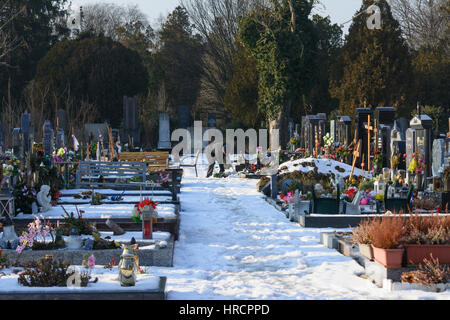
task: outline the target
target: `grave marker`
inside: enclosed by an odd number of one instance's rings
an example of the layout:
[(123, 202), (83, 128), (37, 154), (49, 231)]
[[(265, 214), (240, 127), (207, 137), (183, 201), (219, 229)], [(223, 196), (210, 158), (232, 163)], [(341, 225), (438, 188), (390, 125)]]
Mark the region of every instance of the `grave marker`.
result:
[(158, 149), (161, 150), (169, 150), (173, 147), (171, 145), (170, 124), (170, 118), (168, 114), (166, 113), (162, 113), (160, 114), (159, 123), (159, 134)]
[(443, 139), (436, 139), (433, 141), (432, 154), (432, 173), (433, 177), (441, 176), (441, 175), (440, 171), (443, 169), (444, 165), (445, 152), (444, 147), (445, 147), (445, 143)]
[(53, 141), (54, 137), (54, 133), (50, 120), (46, 120), (44, 123), (43, 130), (43, 143), (44, 155), (49, 156), (53, 154), (54, 148)]

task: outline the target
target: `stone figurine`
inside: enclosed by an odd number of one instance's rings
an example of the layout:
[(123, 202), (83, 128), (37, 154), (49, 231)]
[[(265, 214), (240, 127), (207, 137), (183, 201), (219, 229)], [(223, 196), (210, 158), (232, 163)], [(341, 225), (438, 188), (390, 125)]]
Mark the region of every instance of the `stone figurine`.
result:
[(42, 212), (46, 212), (52, 209), (50, 191), (50, 187), (47, 185), (42, 185), (42, 186), (39, 193), (37, 195), (37, 200), (39, 204), (42, 208)]

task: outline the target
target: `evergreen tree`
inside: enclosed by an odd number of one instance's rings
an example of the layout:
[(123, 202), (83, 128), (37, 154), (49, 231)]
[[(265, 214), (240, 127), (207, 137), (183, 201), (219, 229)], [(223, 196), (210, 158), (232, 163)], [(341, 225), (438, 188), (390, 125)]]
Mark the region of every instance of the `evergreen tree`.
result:
[(331, 95), (340, 100), (340, 107), (343, 114), (353, 116), (356, 109), (365, 105), (373, 107), (384, 106), (395, 106), (400, 116), (409, 114), (411, 104), (408, 100), (408, 89), (411, 85), (410, 78), (410, 58), (407, 47), (404, 42), (399, 24), (392, 16), (390, 7), (386, 0), (381, 0), (376, 4), (381, 8), (382, 29), (369, 30), (367, 26), (367, 21), (370, 15), (365, 12), (369, 6), (373, 4), (373, 0), (363, 0), (362, 7), (355, 17), (348, 34), (336, 69), (333, 73), (333, 78), (331, 82)]
[(307, 112), (314, 113), (326, 113), (328, 114), (339, 107), (339, 100), (331, 98), (329, 90), (330, 88), (330, 71), (332, 66), (336, 63), (343, 45), (343, 32), (341, 27), (336, 24), (332, 24), (329, 17), (322, 17), (318, 15), (313, 15), (313, 21), (318, 34), (319, 41), (316, 51), (317, 76), (315, 80), (314, 85), (310, 92), (309, 99), (310, 108)]
[(238, 45), (238, 49), (233, 59), (233, 75), (231, 80), (226, 85), (226, 91), (224, 99), (225, 108), (230, 112), (233, 119), (241, 121), (251, 128), (256, 128), (259, 123), (261, 116), (258, 110), (258, 73), (256, 67), (256, 61), (242, 45)]
[(192, 106), (197, 98), (200, 85), (201, 61), (202, 45), (200, 36), (193, 34), (193, 26), (190, 24), (188, 14), (184, 8), (178, 6), (167, 18), (159, 32), (160, 48), (154, 56), (154, 64), (151, 71), (151, 83), (150, 87), (153, 95), (158, 95), (163, 83), (167, 98), (166, 107), (175, 108), (181, 105), (185, 105)]
[[(37, 1), (21, 0), (0, 0), (0, 21), (9, 21), (5, 26), (3, 26), (3, 30), (7, 35), (9, 39), (18, 39), (23, 43), (6, 57), (7, 66), (0, 66), (0, 102), (3, 102), (8, 96), (8, 89), (10, 85), (12, 98), (18, 99), (27, 83), (34, 77), (36, 67), (39, 61), (56, 42), (62, 38), (69, 35), (70, 31), (66, 25), (67, 12), (65, 8), (68, 0), (41, 0)], [(23, 9), (24, 11), (11, 21), (8, 20), (8, 15), (12, 12), (17, 12)]]
[(280, 129), (280, 145), (285, 147), (288, 141), (287, 132), (287, 119), (290, 115), (302, 113), (304, 106), (302, 102), (311, 89), (314, 77), (315, 67), (315, 50), (317, 43), (316, 29), (309, 17), (312, 7), (312, 2), (304, 0), (285, 0), (281, 1), (271, 0), (272, 8), (260, 9), (245, 16), (239, 23), (239, 38), (244, 45), (256, 59), (259, 76), (259, 91), (258, 106), (260, 111), (269, 122), (270, 129), (277, 127)]
[(101, 122), (108, 120), (113, 126), (118, 127), (123, 119), (123, 95), (132, 96), (146, 93), (148, 82), (148, 74), (138, 53), (125, 47), (119, 43), (105, 37), (91, 37), (82, 34), (80, 39), (62, 41), (55, 45), (39, 63), (35, 79), (41, 86), (49, 86), (57, 99), (54, 103), (63, 106), (64, 101), (60, 100), (68, 89), (72, 97), (79, 103), (84, 100), (97, 105), (100, 117), (96, 120)]

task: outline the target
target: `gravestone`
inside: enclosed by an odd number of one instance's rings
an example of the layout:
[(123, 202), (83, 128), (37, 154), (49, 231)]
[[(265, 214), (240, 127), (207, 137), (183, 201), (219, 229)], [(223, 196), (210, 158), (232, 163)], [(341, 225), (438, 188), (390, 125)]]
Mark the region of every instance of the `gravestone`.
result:
[(168, 114), (166, 113), (161, 113), (159, 119), (159, 134), (158, 149), (161, 150), (169, 150), (172, 148), (171, 143), (170, 122), (170, 118)]
[(216, 114), (213, 114), (209, 113), (208, 116), (208, 127), (211, 128), (215, 128), (216, 126)]
[(70, 131), (68, 127), (66, 111), (63, 109), (58, 109), (56, 112), (56, 117), (58, 120), (58, 130), (61, 129), (65, 130), (64, 131), (64, 132), (68, 132)]
[(318, 114), (316, 115), (309, 115), (302, 117), (302, 132), (303, 148), (310, 154), (308, 155), (313, 155), (314, 151), (318, 151), (317, 143), (323, 143), (323, 138), (325, 135), (325, 130), (326, 114)]
[[(89, 123), (84, 125), (84, 133), (85, 141), (89, 141), (89, 138), (91, 131), (93, 135), (93, 142), (98, 142), (99, 140), (99, 132), (104, 137), (108, 137), (108, 124), (106, 123)], [(108, 147), (108, 139), (104, 139), (105, 143), (104, 148)], [(128, 137), (127, 139), (124, 141), (128, 141)]]
[(50, 120), (46, 120), (44, 123), (43, 130), (43, 143), (44, 155), (48, 156), (53, 154), (54, 149), (53, 141), (54, 139), (54, 131)]
[(65, 146), (65, 137), (64, 130), (61, 128), (59, 128), (56, 134), (56, 147), (57, 149), (64, 148)]
[(441, 176), (442, 171), (444, 166), (445, 151), (444, 146), (445, 148), (445, 143), (443, 139), (436, 139), (433, 141), (432, 154), (432, 173), (433, 177)]
[[(129, 137), (131, 138), (134, 146), (139, 146), (141, 143), (140, 139), (139, 122), (138, 108), (137, 101), (137, 96), (131, 97), (123, 96), (123, 134), (122, 141), (129, 141)], [(103, 136), (107, 136), (107, 133)]]
[(415, 152), (415, 143), (414, 145), (415, 137), (415, 130), (412, 128), (408, 128), (406, 131), (406, 156), (406, 169), (408, 168), (413, 157), (412, 157)]
[(192, 107), (183, 105), (184, 106), (179, 106), (177, 107), (178, 123), (178, 128), (180, 128), (187, 129), (191, 124), (191, 108)]
[(6, 149), (6, 141), (5, 130), (2, 124), (0, 122), (0, 153), (3, 153)]
[(288, 118), (288, 136), (290, 140), (293, 136), (294, 138), (294, 130), (295, 124), (292, 118)]
[(368, 131), (364, 128), (368, 123), (368, 117), (371, 116), (372, 118), (372, 110), (369, 108), (356, 108), (355, 124), (357, 140), (361, 140), (360, 155), (357, 159), (356, 164), (361, 167), (362, 160), (364, 156), (364, 161), (365, 165), (364, 166), (365, 170), (367, 170), (370, 155), (367, 154), (368, 150)]
[(301, 136), (301, 125), (299, 124), (295, 124), (295, 135), (299, 137)]
[(30, 141), (31, 143), (32, 137), (31, 139), (32, 131), (33, 131), (31, 125), (31, 114), (29, 113), (23, 113), (21, 117), (21, 124), (22, 144), (22, 149), (23, 155), (30, 153), (31, 145)]
[(401, 155), (400, 162), (398, 166), (398, 169), (401, 170), (406, 170), (405, 164), (405, 160), (403, 156), (406, 152), (406, 141), (404, 140), (397, 140), (395, 141), (391, 141), (391, 148), (392, 154), (399, 154)]
[(332, 140), (336, 142), (337, 141), (336, 136), (336, 120), (330, 120), (330, 136)]
[(340, 143), (338, 144), (342, 145), (346, 145), (349, 146), (352, 140), (351, 133), (351, 118), (348, 116), (338, 116), (336, 122), (336, 137), (335, 141)]
[(21, 139), (22, 141), (21, 129), (19, 128), (15, 128), (13, 129), (12, 138), (12, 146), (13, 154), (20, 159), (22, 158), (22, 151), (21, 153), (22, 144)]

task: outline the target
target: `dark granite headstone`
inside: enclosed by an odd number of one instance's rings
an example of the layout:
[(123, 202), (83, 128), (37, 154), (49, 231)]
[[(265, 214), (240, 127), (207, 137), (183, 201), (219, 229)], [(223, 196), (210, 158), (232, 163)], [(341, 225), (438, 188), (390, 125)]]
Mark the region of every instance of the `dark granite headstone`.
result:
[(61, 128), (59, 128), (57, 133), (56, 134), (56, 147), (57, 149), (62, 148), (64, 148), (65, 144), (65, 137), (64, 130)]
[(30, 135), (32, 135), (31, 118), (31, 114), (29, 113), (23, 113), (21, 117), (21, 124), (22, 144), (22, 150), (24, 154), (29, 154), (31, 148), (30, 141)]
[(191, 124), (191, 107), (183, 105), (184, 106), (179, 106), (177, 107), (178, 123), (178, 128), (182, 128), (187, 129)]
[(5, 130), (2, 124), (0, 122), (0, 153), (4, 152), (6, 149), (6, 141)]
[(208, 127), (211, 128), (215, 128), (216, 126), (216, 114), (213, 114), (209, 113), (208, 116)]
[(139, 146), (141, 142), (140, 140), (139, 121), (138, 108), (137, 101), (137, 97), (131, 97), (123, 96), (123, 130), (124, 136), (122, 140), (127, 142), (129, 136), (132, 138), (134, 146)]
[(21, 155), (22, 141), (21, 143), (22, 138), (21, 129), (19, 128), (15, 128), (13, 129), (12, 138), (12, 145), (13, 153), (16, 157), (21, 158), (22, 154)]
[(159, 123), (159, 134), (158, 149), (161, 150), (167, 150), (171, 149), (171, 143), (170, 122), (170, 116), (166, 113), (162, 113), (160, 114)]
[(44, 155), (52, 155), (52, 154), (54, 150), (54, 131), (50, 120), (46, 120), (44, 123), (43, 132), (43, 141)]

